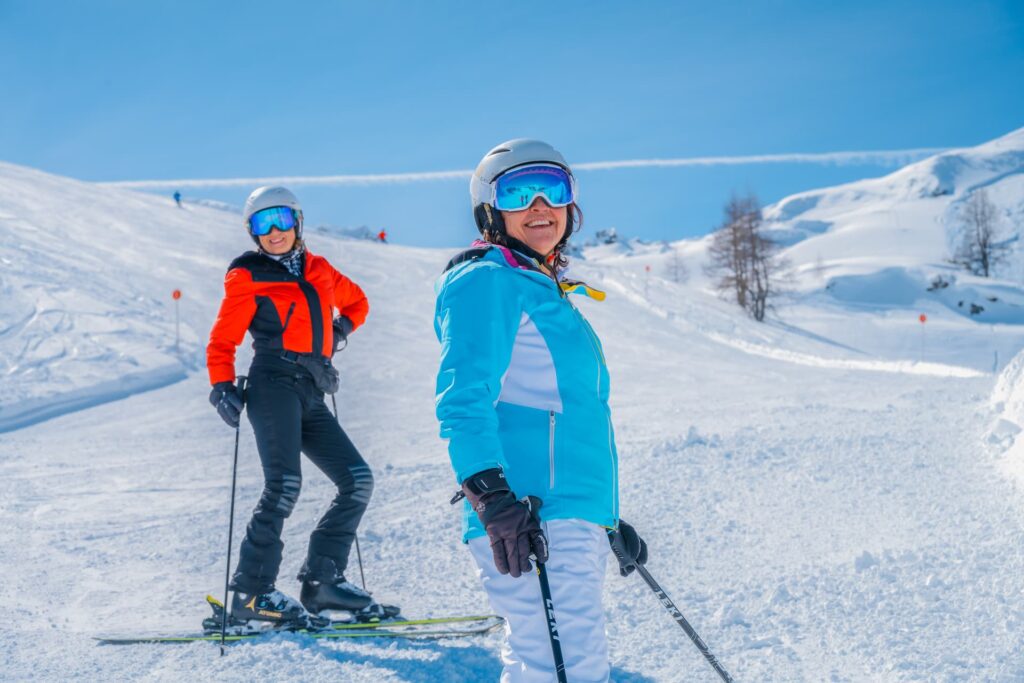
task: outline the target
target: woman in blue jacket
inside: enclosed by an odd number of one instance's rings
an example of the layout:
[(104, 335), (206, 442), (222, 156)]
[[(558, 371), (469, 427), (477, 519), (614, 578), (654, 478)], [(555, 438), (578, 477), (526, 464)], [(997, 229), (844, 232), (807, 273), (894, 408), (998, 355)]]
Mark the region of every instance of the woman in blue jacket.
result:
[[(437, 384), (437, 414), (465, 505), (464, 534), (493, 608), (507, 620), (503, 681), (551, 681), (556, 673), (539, 584), (530, 559), (545, 563), (567, 676), (572, 681), (607, 681), (609, 670), (601, 596), (609, 540), (616, 548), (624, 574), (647, 559), (644, 543), (618, 516), (617, 454), (608, 403), (609, 377), (600, 340), (567, 295), (579, 292), (603, 300), (604, 294), (559, 276), (567, 261), (562, 252), (582, 216), (576, 204), (575, 179), (565, 159), (548, 144), (522, 138), (498, 145), (484, 157), (470, 181), (474, 217), (483, 238), (452, 260), (438, 284), (435, 327), (442, 349)], [(530, 497), (542, 501), (539, 510)]]

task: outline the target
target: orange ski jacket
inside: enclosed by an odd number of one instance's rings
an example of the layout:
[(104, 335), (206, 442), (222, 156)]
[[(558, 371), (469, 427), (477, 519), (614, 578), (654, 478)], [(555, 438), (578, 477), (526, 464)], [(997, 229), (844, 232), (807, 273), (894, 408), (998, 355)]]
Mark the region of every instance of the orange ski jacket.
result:
[(285, 351), (331, 357), (334, 348), (333, 311), (351, 320), (354, 330), (365, 321), (370, 306), (361, 288), (339, 272), (326, 259), (306, 251), (303, 278), (295, 277), (279, 262), (258, 252), (247, 252), (232, 262), (225, 278), (225, 294), (207, 346), (207, 367), (211, 384), (235, 379), (235, 353), (247, 330), (252, 336), (255, 353), (279, 355)]

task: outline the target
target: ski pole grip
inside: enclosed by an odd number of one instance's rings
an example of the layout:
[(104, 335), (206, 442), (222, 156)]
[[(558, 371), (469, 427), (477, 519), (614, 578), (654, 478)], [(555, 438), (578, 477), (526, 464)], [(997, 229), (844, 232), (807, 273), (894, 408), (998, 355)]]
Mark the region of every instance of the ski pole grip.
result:
[[(532, 548), (531, 556), (536, 563), (538, 572), (541, 570), (544, 564), (548, 559), (548, 541), (545, 533), (541, 527), (536, 534), (531, 533), (531, 540)], [(540, 527), (541, 523), (539, 512), (543, 504), (542, 500), (538, 497), (530, 495), (520, 500), (527, 505), (530, 514), (535, 523)]]

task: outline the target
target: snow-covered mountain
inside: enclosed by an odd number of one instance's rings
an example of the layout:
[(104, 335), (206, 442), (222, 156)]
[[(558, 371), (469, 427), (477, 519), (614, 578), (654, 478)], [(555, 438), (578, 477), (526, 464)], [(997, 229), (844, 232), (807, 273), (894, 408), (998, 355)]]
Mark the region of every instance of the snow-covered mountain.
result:
[[(949, 151), (907, 166), (887, 176), (792, 195), (763, 209), (767, 233), (783, 246), (781, 254), (788, 265), (783, 282), (785, 293), (776, 303), (775, 322), (761, 330), (770, 346), (788, 346), (775, 332), (789, 325), (843, 346), (854, 355), (959, 364), (989, 371), (1003, 367), (1021, 346), (1020, 325), (1024, 323), (1024, 254), (1019, 236), (1024, 228), (1024, 128), (974, 148)], [(618, 267), (657, 288), (662, 281), (683, 282), (689, 291), (711, 292), (712, 286), (703, 272), (709, 239), (703, 238), (664, 245), (621, 239), (611, 244), (598, 244), (581, 249), (589, 265)], [(974, 276), (948, 263), (962, 232), (961, 210), (973, 193), (983, 188), (998, 210), (1000, 236), (1011, 243), (1010, 259), (989, 279)]]
[[(738, 681), (1022, 680), (1024, 495), (1005, 474), (1022, 456), (1011, 447), (1023, 423), (1020, 360), (1008, 364), (997, 387), (994, 373), (1024, 345), (1024, 329), (1011, 315), (986, 323), (920, 287), (940, 271), (954, 204), (983, 182), (1004, 211), (1016, 212), (1010, 158), (1021, 143), (1019, 132), (988, 145), (949, 154), (961, 162), (930, 160), (877, 180), (820, 191), (799, 210), (792, 197), (767, 210), (774, 230), (789, 233), (794, 285), (769, 323), (757, 324), (711, 292), (701, 267), (706, 243), (596, 245), (573, 265), (573, 275), (609, 293), (606, 302), (577, 302), (602, 338), (613, 381), (612, 408), (620, 454), (622, 514), (642, 532), (652, 550), (649, 568)], [(5, 679), (454, 681), (496, 679), (499, 636), (432, 643), (319, 642), (287, 634), (232, 648), (225, 658), (208, 646), (98, 648), (90, 638), (107, 632), (194, 631), (207, 610), (201, 597), (222, 588), (233, 436), (210, 408), (201, 351), (219, 302), (224, 268), (250, 242), (234, 213), (93, 185), (0, 163), (0, 354), (4, 359), (0, 414), (0, 547), (4, 548), (0, 597), (8, 611), (0, 641)], [(409, 248), (311, 231), (309, 248), (325, 255), (366, 289), (371, 315), (339, 359), (341, 422), (375, 471), (376, 489), (360, 532), (369, 588), (382, 600), (400, 602), (408, 616), (487, 611), (486, 601), (458, 535), (458, 515), (447, 503), (455, 486), (432, 411), (438, 346), (432, 333), (433, 281), (454, 250)], [(711, 681), (717, 678), (643, 583), (609, 572), (605, 591), (614, 679), (618, 681)], [(326, 478), (307, 466), (300, 501), (285, 530), (286, 551), (279, 587), (292, 593), (306, 538), (334, 493)], [(263, 485), (251, 435), (242, 429), (237, 509), (248, 510)], [(182, 289), (181, 348), (174, 350), (174, 288)], [(886, 230), (877, 203), (907, 220)], [(1009, 277), (983, 287), (1004, 287), (1007, 301), (1019, 290)]]
[[(785, 256), (793, 265), (798, 290), (815, 291), (825, 279), (827, 291), (837, 300), (870, 305), (909, 305), (920, 299), (940, 302), (958, 315), (972, 316), (982, 323), (1024, 322), (1024, 298), (1019, 289), (1024, 280), (1024, 254), (1020, 247), (1020, 233), (1024, 228), (1024, 127), (994, 141), (968, 149), (951, 150), (910, 165), (884, 177), (794, 195), (766, 208), (764, 213), (770, 234), (787, 246)], [(948, 263), (963, 234), (962, 208), (978, 190), (984, 190), (997, 208), (1001, 239), (1011, 241), (1013, 249), (1008, 263), (997, 270), (995, 281), (964, 274)]]
[(985, 189), (1000, 210), (1001, 220), (1009, 233), (1015, 233), (1024, 218), (1024, 132), (1022, 128), (998, 139), (972, 148), (950, 150), (912, 164), (884, 177), (859, 181), (835, 187), (795, 194), (765, 208), (764, 215), (777, 240), (791, 246), (787, 254), (796, 266), (811, 266), (820, 258), (829, 263), (886, 267), (927, 263), (941, 263), (949, 258), (951, 248), (960, 234), (960, 207), (975, 191)]

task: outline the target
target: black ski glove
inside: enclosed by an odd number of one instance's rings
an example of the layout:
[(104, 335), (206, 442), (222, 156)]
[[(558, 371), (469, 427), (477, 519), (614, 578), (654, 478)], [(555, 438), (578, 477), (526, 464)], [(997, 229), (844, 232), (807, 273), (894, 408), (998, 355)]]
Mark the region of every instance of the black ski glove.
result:
[(234, 428), (238, 428), (243, 404), (243, 400), (238, 389), (234, 383), (227, 381), (214, 384), (209, 397), (211, 404), (216, 407), (218, 413), (225, 423)]
[(510, 574), (514, 579), (532, 570), (531, 553), (541, 564), (548, 560), (548, 544), (539, 520), (539, 499), (533, 498), (518, 500), (511, 491), (501, 469), (490, 469), (476, 474), (463, 481), (462, 490), (484, 526), (489, 539), (496, 567), (501, 574)]
[(624, 577), (635, 571), (637, 565), (644, 565), (648, 558), (647, 545), (632, 526), (620, 519), (617, 530), (608, 530), (608, 537), (611, 548), (620, 565), (620, 574)]
[(354, 326), (351, 320), (345, 316), (339, 316), (334, 319), (332, 324), (334, 337), (334, 349), (332, 355), (336, 353), (343, 347), (342, 343), (347, 344), (347, 337), (351, 332)]

